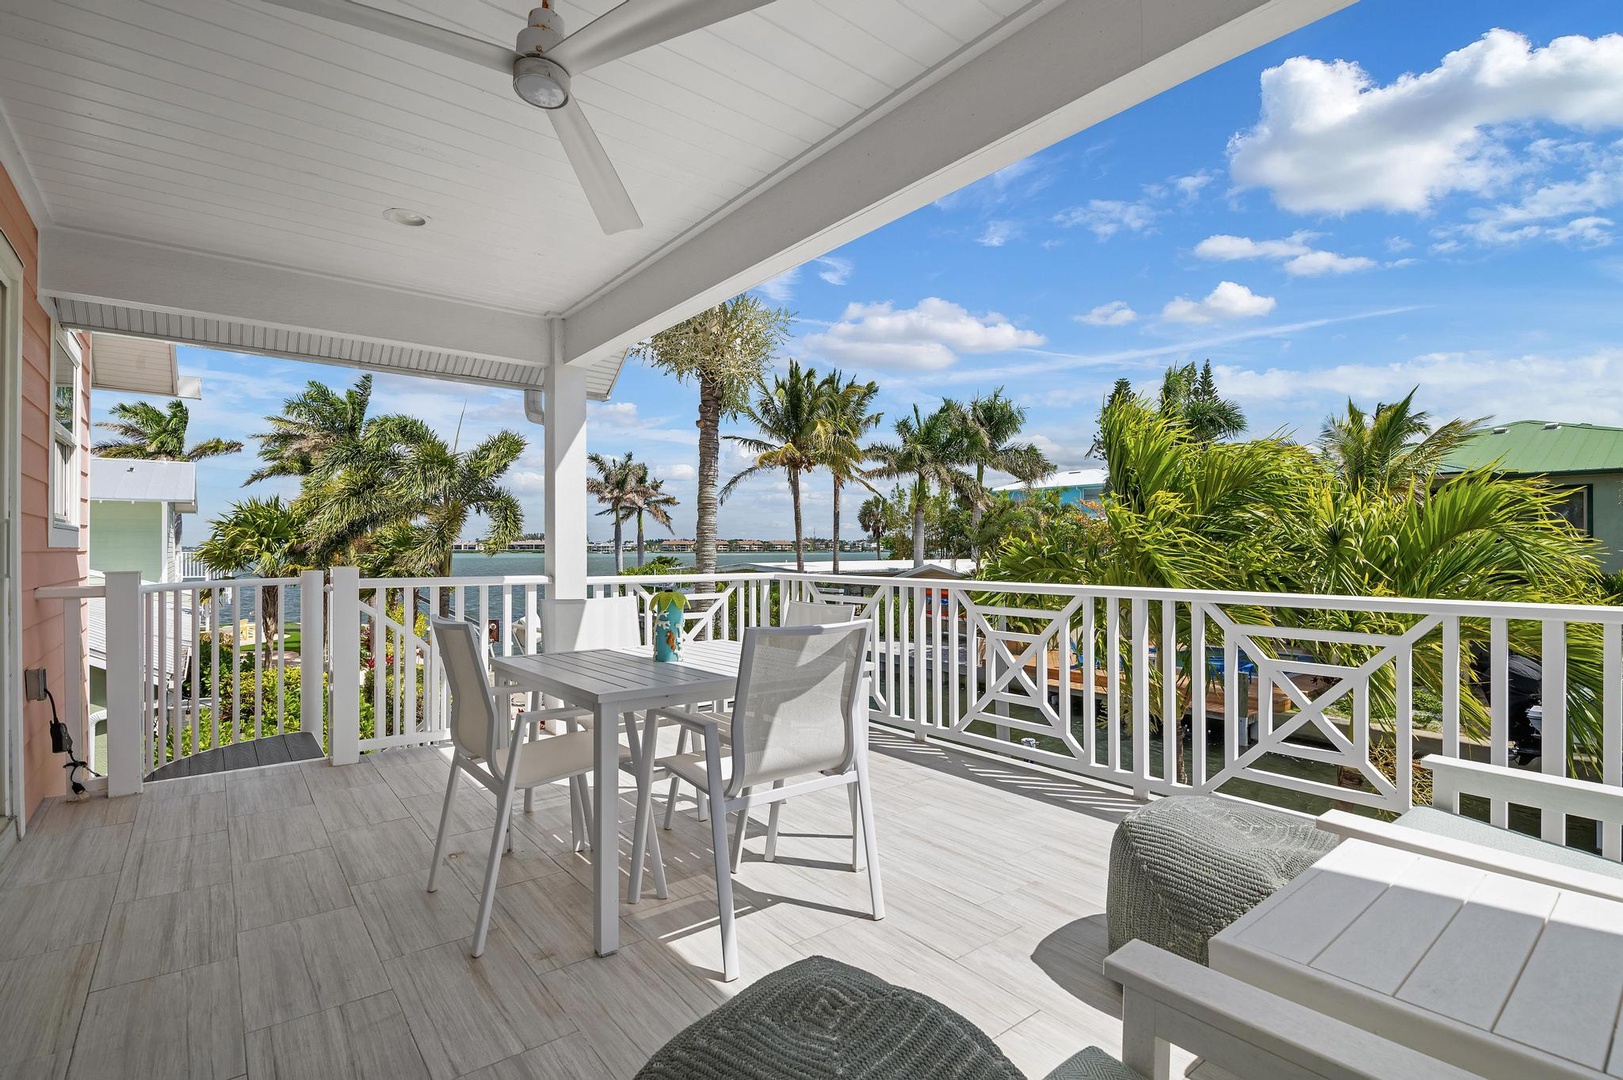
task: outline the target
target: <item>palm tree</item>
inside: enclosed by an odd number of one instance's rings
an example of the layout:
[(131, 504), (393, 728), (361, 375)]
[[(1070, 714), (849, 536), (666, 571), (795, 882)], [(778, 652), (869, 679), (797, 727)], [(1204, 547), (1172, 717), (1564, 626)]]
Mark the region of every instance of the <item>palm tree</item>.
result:
[(599, 515), (611, 517), (614, 533), (615, 574), (619, 575), (624, 573), (623, 546), (623, 524), (633, 513), (639, 484), (646, 475), (646, 467), (636, 461), (629, 451), (623, 458), (607, 458), (597, 453), (588, 453), (588, 462), (598, 474), (587, 479), (587, 492), (595, 497), (605, 508)]
[(823, 413), (819, 422), (816, 453), (818, 464), (829, 471), (833, 480), (832, 533), (832, 572), (838, 574), (840, 570), (841, 503), (843, 486), (854, 481), (871, 488), (861, 467), (867, 456), (861, 442), (881, 420), (883, 414), (869, 411), (879, 389), (875, 382), (858, 383), (855, 379), (846, 380), (837, 370), (827, 376), (820, 391), (823, 402)]
[(519, 501), (501, 485), (502, 479), (527, 446), (523, 437), (511, 431), (499, 431), (467, 451), (458, 451), (415, 416), (391, 415), (369, 421), (353, 462), (315, 490), (301, 494), (297, 507), (310, 515), (314, 543), (326, 551), (347, 550), (359, 555), (361, 564), (373, 576), (451, 576), (453, 546), (472, 516), (484, 516), (488, 527), (479, 547), (490, 555), (504, 550), (522, 533), (523, 517)]
[(213, 457), (239, 452), (244, 448), (240, 441), (212, 439), (187, 447), (186, 443), (190, 412), (184, 402), (177, 399), (169, 402), (164, 411), (147, 402), (117, 403), (109, 411), (114, 420), (98, 422), (96, 426), (117, 433), (121, 439), (94, 444), (93, 451), (98, 457), (107, 458), (194, 462)]
[(313, 379), (301, 393), (284, 401), (282, 415), (266, 417), (269, 431), (253, 436), (260, 441), (259, 458), (266, 463), (248, 477), (247, 484), (278, 476), (307, 477), (323, 468), (328, 471), (353, 458), (364, 434), (372, 387), (372, 374), (365, 374), (351, 388), (341, 393)]
[(646, 463), (638, 463), (638, 476), (630, 494), (629, 510), (635, 515), (637, 524), (636, 547), (636, 560), (638, 568), (645, 565), (645, 518), (651, 518), (670, 532), (674, 533), (669, 509), (679, 504), (677, 498), (663, 490), (663, 481), (651, 477)]
[(770, 384), (763, 379), (758, 384), (756, 398), (742, 410), (758, 429), (761, 437), (726, 436), (756, 455), (753, 464), (729, 480), (719, 495), (724, 501), (740, 483), (763, 472), (782, 469), (788, 480), (792, 504), (797, 571), (804, 572), (801, 477), (819, 466), (819, 451), (826, 437), (826, 383), (820, 382), (814, 369), (801, 367), (797, 360), (790, 359), (787, 375), (774, 375)]
[(868, 535), (872, 537), (877, 555), (884, 536), (891, 529), (895, 516), (895, 509), (883, 495), (875, 494), (864, 501), (858, 511), (858, 526)]
[[(211, 523), (211, 535), (196, 548), (196, 557), (212, 573), (222, 575), (244, 575), (257, 578), (279, 578), (295, 576), (310, 568), (303, 541), (304, 517), (278, 497), (268, 499), (252, 498), (233, 504), (226, 514)], [(279, 626), (279, 586), (264, 587), (261, 600), (267, 640), (276, 636)]]
[(895, 424), (896, 442), (868, 447), (867, 456), (878, 463), (869, 475), (910, 479), (912, 483), (912, 539), (914, 567), (922, 566), (925, 558), (925, 527), (926, 505), (932, 490), (951, 491), (970, 501), (979, 498), (974, 479), (964, 469), (970, 460), (964, 441), (960, 406), (947, 400), (927, 417), (914, 405), (912, 415), (900, 418)]
[[(211, 439), (187, 447), (189, 409), (182, 400), (174, 399), (162, 410), (147, 402), (117, 403), (110, 410), (113, 421), (98, 422), (97, 426), (117, 433), (121, 439), (94, 444), (93, 453), (102, 458), (193, 462), (242, 451), (243, 445), (239, 440)], [(172, 518), (172, 542), (177, 550), (181, 544), (183, 515), (175, 514)]]
[(653, 366), (685, 382), (691, 379), (698, 384), (700, 401), (696, 425), (700, 433), (695, 541), (695, 568), (698, 573), (715, 573), (721, 420), (737, 416), (748, 403), (750, 393), (787, 336), (792, 315), (785, 310), (768, 308), (748, 294), (731, 299), (657, 334), (634, 352)]
[(1246, 430), (1247, 422), (1241, 407), (1235, 400), (1223, 398), (1217, 390), (1209, 359), (1197, 370), (1194, 362), (1168, 368), (1163, 378), (1159, 401), (1161, 415), (1180, 421), (1194, 440), (1206, 442), (1220, 441), (1241, 434)]
[(1354, 492), (1379, 490), (1409, 496), (1424, 490), (1445, 457), (1469, 436), (1484, 420), (1453, 420), (1431, 429), (1429, 413), (1413, 410), (1414, 389), (1399, 402), (1378, 404), (1370, 416), (1349, 399), (1346, 414), (1327, 419), (1318, 443), (1326, 461), (1340, 480)]
[(1034, 443), (1015, 441), (1026, 423), (1026, 410), (1004, 396), (1001, 386), (991, 394), (974, 398), (959, 414), (967, 456), (974, 467), (977, 496), (970, 504), (971, 524), (971, 555), (976, 565), (980, 563), (980, 525), (986, 502), (985, 475), (988, 468), (1010, 474), (1023, 483), (1030, 484), (1053, 472), (1054, 466)]

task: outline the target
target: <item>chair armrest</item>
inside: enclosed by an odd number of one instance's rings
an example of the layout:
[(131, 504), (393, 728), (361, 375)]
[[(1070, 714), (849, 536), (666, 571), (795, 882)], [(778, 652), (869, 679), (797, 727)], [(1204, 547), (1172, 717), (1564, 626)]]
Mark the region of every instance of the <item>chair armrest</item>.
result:
[(1330, 810), (1317, 819), (1318, 828), (1346, 837), (1549, 885), (1558, 888), (1623, 901), (1623, 880), (1523, 854), (1338, 810)]
[(1462, 793), (1529, 806), (1563, 814), (1590, 818), (1612, 824), (1623, 823), (1623, 789), (1598, 783), (1430, 754), (1420, 761), (1433, 774), (1433, 806), (1452, 813), (1457, 812), (1457, 796)]
[(727, 722), (726, 718), (703, 712), (686, 712), (662, 708), (649, 710), (649, 718), (660, 722), (669, 721), (677, 723), (701, 734), (714, 732)]
[(1123, 986), (1123, 1062), (1130, 1068), (1157, 1080), (1168, 1075), (1166, 1046), (1175, 1045), (1241, 1077), (1318, 1078), (1325, 1080), (1461, 1080), (1476, 1076), (1413, 1050), (1135, 939), (1105, 959), (1105, 974)]

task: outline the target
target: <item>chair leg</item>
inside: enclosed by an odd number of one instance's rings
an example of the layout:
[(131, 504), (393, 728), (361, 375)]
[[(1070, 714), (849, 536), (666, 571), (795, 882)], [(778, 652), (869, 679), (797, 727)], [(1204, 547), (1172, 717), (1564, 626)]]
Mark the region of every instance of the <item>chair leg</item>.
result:
[(448, 829), (449, 818), (458, 780), (458, 775), (461, 770), (457, 754), (453, 753), (450, 772), (426, 890), (431, 893), (437, 890), (437, 877), (443, 855)]
[[(741, 806), (737, 813), (736, 840), (730, 852), (730, 869), (732, 873), (737, 873), (741, 866), (748, 826), (749, 816), (749, 810), (747, 806)], [(742, 794), (747, 799), (753, 789), (745, 788)]]
[(882, 920), (885, 914), (883, 902), (879, 853), (870, 783), (866, 757), (858, 753), (855, 762), (857, 777), (856, 787), (860, 806), (861, 828), (866, 855), (873, 915), (874, 920)]
[(732, 877), (727, 864), (728, 841), (727, 837), (724, 788), (721, 776), (719, 747), (711, 745), (716, 740), (707, 740), (706, 757), (709, 792), (716, 811), (711, 818), (713, 860), (717, 892), (719, 923), (722, 940), (723, 974), (724, 981), (736, 980), (739, 973), (733, 904)]
[[(771, 803), (770, 807), (768, 829), (764, 859), (768, 862), (775, 861), (775, 856), (779, 830), (780, 812), (783, 806), (784, 800), (779, 800)], [(778, 780), (773, 783), (774, 789), (779, 789), (784, 785), (784, 780)]]
[(863, 849), (863, 832), (861, 824), (860, 799), (855, 783), (847, 785), (850, 808), (852, 827), (852, 870), (859, 873), (864, 866)]
[[(633, 831), (633, 845), (627, 899), (629, 903), (637, 903), (641, 899), (645, 852), (652, 857), (656, 898), (669, 898), (659, 838), (652, 834), (652, 783), (654, 760), (654, 749), (657, 745), (658, 722), (651, 710), (647, 715), (644, 731), (638, 746), (641, 752), (636, 764), (637, 794), (636, 816)], [(627, 727), (631, 727), (635, 720), (628, 714)]]
[[(673, 773), (669, 783), (662, 829), (669, 831), (673, 825), (673, 819), (680, 781)], [(680, 755), (684, 753), (688, 742), (688, 731), (684, 726), (678, 733), (675, 754)]]
[(582, 777), (576, 776), (569, 779), (572, 848), (577, 852), (582, 851), (589, 843), (589, 833), (585, 827), (583, 809), (586, 799)]
[(493, 832), (471, 955), (476, 958), (482, 955), (486, 944), (498, 879), (503, 840), (509, 826), (515, 787), (516, 776), (509, 775), (498, 801), (497, 818)]

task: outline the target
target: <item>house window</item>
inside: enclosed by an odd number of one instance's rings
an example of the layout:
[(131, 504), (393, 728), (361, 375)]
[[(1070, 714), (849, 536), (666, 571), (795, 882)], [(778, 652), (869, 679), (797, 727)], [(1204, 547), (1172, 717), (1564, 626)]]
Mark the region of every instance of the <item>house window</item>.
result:
[(1592, 489), (1589, 485), (1562, 488), (1562, 499), (1553, 507), (1556, 515), (1567, 521), (1579, 532), (1585, 535), (1592, 535), (1590, 508)]
[(78, 547), (80, 542), (81, 508), (81, 455), (82, 427), (80, 406), (82, 383), (82, 360), (78, 344), (67, 334), (59, 332), (53, 338), (50, 414), (51, 451), (50, 496), (52, 514), (50, 544), (54, 547)]

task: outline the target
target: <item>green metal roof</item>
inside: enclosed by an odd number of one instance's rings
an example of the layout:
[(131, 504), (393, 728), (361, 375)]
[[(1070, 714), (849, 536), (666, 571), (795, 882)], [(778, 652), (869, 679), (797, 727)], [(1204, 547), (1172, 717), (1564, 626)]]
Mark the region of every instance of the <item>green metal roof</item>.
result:
[(1444, 471), (1457, 471), (1485, 467), (1498, 461), (1497, 469), (1505, 473), (1529, 475), (1623, 472), (1623, 428), (1529, 420), (1495, 425), (1470, 438), (1445, 459)]

